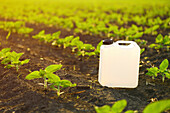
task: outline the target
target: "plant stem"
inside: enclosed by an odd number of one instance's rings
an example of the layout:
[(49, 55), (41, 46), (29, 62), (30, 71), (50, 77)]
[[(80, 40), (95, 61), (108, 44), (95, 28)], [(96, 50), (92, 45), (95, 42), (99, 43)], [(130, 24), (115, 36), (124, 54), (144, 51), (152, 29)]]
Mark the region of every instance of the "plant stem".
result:
[(57, 91), (57, 95), (60, 96), (60, 82), (58, 85)]
[(7, 41), (10, 35), (11, 35), (11, 31), (9, 31), (7, 37), (6, 35), (6, 39)]
[(44, 89), (47, 89), (47, 81), (45, 77), (44, 78)]
[(162, 81), (164, 82), (165, 78), (164, 74), (162, 77)]

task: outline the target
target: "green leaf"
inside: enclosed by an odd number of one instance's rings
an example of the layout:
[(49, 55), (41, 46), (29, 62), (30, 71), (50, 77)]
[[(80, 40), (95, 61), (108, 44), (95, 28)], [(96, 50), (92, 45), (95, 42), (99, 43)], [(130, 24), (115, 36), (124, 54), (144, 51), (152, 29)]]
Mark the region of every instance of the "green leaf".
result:
[(157, 45), (156, 44), (155, 49), (158, 49), (163, 48), (163, 45)]
[(76, 46), (79, 41), (80, 37), (76, 37), (74, 38), (73, 38), (71, 42), (71, 46)]
[(30, 60), (31, 59), (26, 59), (23, 61), (21, 61), (21, 65), (28, 63)]
[(46, 76), (47, 79), (48, 77), (48, 82), (51, 83), (56, 83), (60, 81), (60, 77), (52, 73), (47, 73)]
[(145, 50), (145, 48), (144, 48), (140, 50), (140, 54), (142, 54)]
[(72, 84), (71, 81), (67, 80), (61, 80), (60, 82), (60, 86), (64, 88), (67, 87), (72, 87), (76, 86), (76, 84)]
[(129, 110), (124, 113), (136, 113), (132, 110)]
[(40, 76), (44, 77), (44, 76), (46, 72), (44, 70), (40, 69), (39, 72)]
[(84, 43), (82, 41), (78, 41), (74, 44), (76, 44), (75, 47), (76, 45), (79, 50), (82, 49), (83, 49), (83, 47)]
[(0, 52), (5, 53), (9, 52), (11, 49), (12, 48), (5, 48), (0, 51)]
[(145, 74), (147, 75), (155, 77), (157, 77), (157, 75), (158, 71), (159, 71), (157, 67), (153, 67), (151, 68), (147, 68), (148, 72)]
[(166, 100), (162, 100), (152, 103), (151, 103), (145, 107), (145, 108), (143, 112), (144, 113), (161, 113), (162, 112), (170, 109), (170, 99)]
[(14, 65), (9, 64), (3, 68), (9, 68), (7, 69), (14, 67)]
[(84, 44), (83, 47), (84, 50), (91, 50), (96, 49), (90, 44)]
[(25, 77), (25, 79), (30, 80), (38, 78), (42, 78), (42, 75), (41, 77), (39, 71), (34, 71), (32, 72)]
[(152, 27), (152, 31), (153, 31), (157, 30), (160, 26), (159, 25), (155, 25)]
[(166, 45), (170, 45), (170, 36), (165, 35), (167, 36), (164, 37), (163, 44)]
[(62, 65), (51, 65), (47, 67), (46, 66), (45, 71), (48, 73), (52, 73), (60, 69), (61, 69)]
[(1, 64), (8, 64), (10, 61), (10, 59), (8, 58), (4, 58), (1, 62)]
[(167, 78), (170, 79), (170, 72), (166, 72), (164, 73)]
[(156, 41), (154, 42), (159, 43), (163, 43), (163, 37), (160, 33), (156, 38)]
[(73, 36), (68, 36), (64, 38), (64, 42), (69, 42), (75, 37)]
[(143, 36), (143, 32), (139, 32), (137, 33), (131, 37), (135, 38), (138, 38)]
[(111, 113), (111, 109), (110, 106), (106, 105), (105, 105), (101, 107), (99, 107), (95, 106), (95, 109), (97, 113)]
[(166, 59), (164, 60), (163, 60), (159, 67), (161, 69), (159, 70), (165, 71), (168, 67), (169, 63), (167, 59)]
[(103, 46), (103, 40), (101, 40), (98, 44), (95, 51), (94, 50), (95, 54), (99, 54), (100, 52), (100, 48), (102, 44)]
[(126, 106), (127, 105), (127, 101), (125, 100), (122, 100), (115, 102), (115, 104), (113, 104), (112, 109), (111, 107), (112, 112), (121, 113)]
[(95, 52), (85, 52), (85, 55), (91, 56), (95, 55)]
[(149, 47), (151, 48), (153, 48), (157, 45), (155, 44), (150, 44)]
[(55, 39), (59, 39), (59, 37), (61, 33), (61, 31), (59, 31), (52, 34), (52, 39), (54, 40)]
[(0, 60), (4, 59), (7, 55), (5, 55), (9, 52), (10, 52), (11, 49), (9, 48), (5, 48), (1, 50), (0, 53)]

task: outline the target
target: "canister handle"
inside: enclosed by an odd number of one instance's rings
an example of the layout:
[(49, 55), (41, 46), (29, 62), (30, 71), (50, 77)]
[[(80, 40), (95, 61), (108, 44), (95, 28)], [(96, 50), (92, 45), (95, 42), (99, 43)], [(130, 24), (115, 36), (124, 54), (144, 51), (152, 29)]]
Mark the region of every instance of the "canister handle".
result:
[[(136, 42), (132, 41), (117, 41), (116, 40), (115, 45), (120, 47), (123, 48), (131, 48), (135, 46), (136, 46)], [(125, 44), (129, 43), (129, 45), (119, 45), (119, 43), (125, 43)]]

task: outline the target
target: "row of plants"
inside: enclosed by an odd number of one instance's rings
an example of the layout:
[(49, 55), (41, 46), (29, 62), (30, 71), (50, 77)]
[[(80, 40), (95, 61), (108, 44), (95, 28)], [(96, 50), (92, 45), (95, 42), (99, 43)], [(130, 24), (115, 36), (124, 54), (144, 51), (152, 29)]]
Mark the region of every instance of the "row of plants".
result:
[[(149, 104), (144, 108), (143, 113), (161, 113), (165, 111), (165, 112), (169, 112), (167, 111), (170, 110), (170, 99), (166, 99), (168, 100), (162, 100), (154, 102), (153, 102)], [(109, 105), (105, 105), (101, 107), (99, 107), (95, 106), (95, 109), (97, 113), (122, 113), (124, 109), (127, 105), (127, 101), (125, 100), (120, 100), (116, 102), (110, 107)], [(130, 110), (123, 112), (126, 113), (138, 113), (138, 111), (137, 110), (133, 111), (134, 110)]]
[[(57, 95), (59, 96), (64, 93), (62, 90), (67, 87), (72, 87), (76, 86), (76, 84), (72, 84), (69, 80), (61, 80), (60, 77), (53, 73), (61, 69), (62, 65), (60, 64), (58, 65), (51, 65), (47, 66), (44, 70), (42, 69), (41, 69), (38, 71), (34, 71), (29, 74), (25, 77), (25, 79), (30, 80), (41, 78), (43, 79), (44, 83), (42, 83), (44, 87), (44, 89), (46, 89), (50, 87), (52, 90), (56, 91)], [(28, 59), (21, 61), (19, 60), (23, 53), (10, 52), (10, 48), (5, 48), (0, 51), (0, 58), (1, 64), (4, 64), (6, 69), (7, 68), (16, 67), (17, 73), (20, 66), (29, 62), (29, 59)], [(120, 113), (123, 111), (127, 104), (126, 100), (122, 100), (115, 102), (111, 108), (109, 105), (105, 105), (101, 107), (94, 106), (97, 113)], [(154, 113), (159, 113), (170, 109), (170, 100), (161, 100), (150, 104), (146, 106), (143, 112), (145, 113), (149, 113), (154, 111)], [(148, 73), (146, 74), (154, 77), (152, 78), (157, 77), (157, 73), (159, 73), (161, 74), (163, 79), (162, 79), (164, 82), (165, 77), (170, 78), (170, 70), (167, 69), (169, 64), (168, 60), (166, 59), (160, 64), (159, 68), (161, 69), (159, 69), (156, 67), (148, 68)], [(137, 111), (129, 110), (124, 113), (137, 113)]]
[[(73, 49), (77, 49), (78, 50), (77, 52), (78, 56), (82, 56), (86, 55), (90, 56), (99, 54), (99, 48), (95, 49), (91, 44), (84, 44), (81, 40), (80, 42), (79, 37), (74, 38), (74, 36), (70, 36), (63, 38), (65, 39), (59, 38), (60, 32), (53, 33), (52, 35), (50, 34), (45, 34), (45, 31), (41, 31), (40, 33), (35, 36), (33, 36), (33, 38), (37, 38), (41, 40), (42, 42), (43, 40), (46, 42), (52, 42), (52, 45), (56, 45), (59, 46), (63, 45), (64, 47), (65, 48), (71, 46), (74, 48), (72, 48), (73, 53), (75, 50)], [(137, 27), (137, 26), (133, 24), (130, 28), (126, 29), (126, 28), (121, 27), (119, 31), (118, 26), (110, 26), (109, 29), (108, 37), (115, 37), (119, 39), (121, 37), (125, 37), (125, 40), (134, 40), (140, 44), (141, 45), (146, 45), (147, 41), (145, 40), (141, 40), (140, 37), (142, 37), (144, 33), (143, 31), (142, 33), (143, 28), (141, 27)], [(12, 32), (16, 32), (19, 34), (23, 34), (26, 36), (31, 32), (34, 30), (31, 28), (25, 27), (25, 23), (22, 21), (18, 21), (14, 22), (10, 21), (10, 22), (5, 21), (1, 21), (0, 24), (0, 28), (6, 30), (4, 31), (8, 31), (8, 35), (6, 37), (7, 40)], [(167, 48), (168, 51), (170, 46), (170, 39), (168, 35), (166, 35), (163, 37), (160, 33), (156, 38), (155, 43), (150, 45), (149, 47), (152, 48), (159, 49), (163, 48)], [(147, 30), (148, 33), (152, 32), (156, 32), (151, 29), (149, 30), (151, 31)], [(89, 50), (94, 50), (94, 52), (84, 52), (87, 51), (91, 51)], [(69, 41), (73, 40), (73, 39), (75, 40), (72, 43)], [(78, 47), (74, 47), (72, 46), (76, 46)], [(100, 44), (101, 46), (101, 43)]]
[[(71, 35), (64, 38), (59, 38), (61, 32), (59, 31), (52, 34), (45, 34), (45, 31), (43, 30), (38, 33), (38, 34), (33, 36), (33, 38), (38, 39), (41, 41), (45, 41), (47, 44), (47, 42), (59, 47), (63, 47), (64, 49), (68, 47), (70, 47), (72, 48), (72, 52), (75, 52), (75, 48), (76, 50), (76, 55), (79, 56), (83, 56), (85, 55), (90, 56), (95, 55), (99, 55), (100, 51), (100, 47), (103, 43), (103, 41), (102, 41), (98, 44), (96, 48), (91, 45), (92, 44), (84, 44), (82, 41), (81, 42), (79, 37), (75, 37)], [(152, 76), (153, 79), (159, 75), (162, 76), (162, 80), (164, 83), (165, 78), (166, 78), (170, 79), (170, 70), (168, 68), (169, 62), (166, 58), (165, 60), (163, 60), (159, 67), (161, 68), (159, 70), (157, 67), (153, 67), (146, 69), (149, 71), (145, 74), (151, 76)], [(151, 43), (149, 47), (151, 48), (155, 47), (153, 45), (156, 47), (158, 46), (160, 47), (155, 49), (157, 49), (164, 48), (162, 47), (167, 47), (169, 50), (170, 41), (170, 37), (166, 35), (164, 38), (160, 33), (156, 38), (155, 40), (156, 44), (152, 44)], [(145, 48), (144, 48), (142, 49), (141, 50), (141, 55), (145, 50)], [(86, 51), (91, 51), (89, 50), (93, 50), (92, 52), (88, 52)]]
[(169, 51), (170, 45), (170, 36), (167, 35), (163, 36), (160, 34), (155, 38), (155, 43), (149, 45), (150, 48), (159, 49), (164, 48), (168, 49), (166, 50)]
[(50, 43), (55, 46), (62, 47), (65, 49), (65, 48), (70, 47), (72, 51), (72, 52), (76, 52), (76, 55), (79, 56), (91, 56), (95, 55), (93, 56), (98, 56), (100, 52), (100, 46), (101, 46), (103, 42), (101, 40), (99, 43), (96, 48), (94, 46), (90, 44), (86, 44), (81, 41), (79, 36), (75, 37), (73, 35), (65, 37), (66, 38), (62, 38), (58, 37), (60, 36), (60, 31), (56, 32), (52, 34), (45, 34), (45, 31), (43, 30), (38, 33), (38, 34), (33, 36), (33, 38), (38, 39), (41, 41), (43, 41), (47, 43), (47, 42)]
[(15, 33), (22, 34), (26, 36), (29, 36), (27, 35), (33, 31), (33, 28), (30, 28), (25, 26), (25, 22), (21, 21), (15, 21), (17, 22), (9, 21), (0, 21), (0, 29), (2, 29), (6, 31), (8, 31), (8, 35), (7, 35), (6, 39), (8, 39), (11, 33)]
[[(0, 8), (1, 10), (0, 12), (1, 16), (6, 18), (26, 21), (26, 22), (38, 24), (36, 23), (42, 23), (51, 26), (55, 26), (63, 28), (70, 30), (73, 29), (77, 33), (84, 33), (98, 35), (103, 35), (108, 36), (123, 34), (129, 37), (133, 37), (133, 35), (139, 35), (146, 34), (157, 35), (157, 31), (159, 28), (164, 29), (168, 29), (170, 20), (169, 15), (169, 7), (164, 4), (164, 6), (158, 7), (154, 7), (151, 3), (149, 7), (148, 5), (148, 10), (145, 11), (145, 7), (143, 5), (139, 8), (133, 6), (133, 9), (126, 7), (125, 6), (120, 8), (114, 7), (110, 5), (106, 8), (102, 7), (97, 7), (94, 9), (89, 6), (76, 5), (73, 9), (69, 4), (68, 7), (64, 8), (60, 6), (59, 5), (57, 9), (53, 6), (54, 5), (49, 3), (49, 5), (42, 7), (40, 3), (38, 6), (34, 7), (32, 5), (21, 5), (19, 4), (15, 6), (12, 5), (10, 8), (2, 8), (6, 6), (6, 5), (7, 0), (4, 4), (2, 3)], [(134, 22), (137, 25), (138, 29), (142, 29), (139, 33), (134, 32), (129, 34), (123, 32), (126, 31), (129, 33), (129, 30), (134, 26), (130, 24)], [(13, 14), (13, 9), (19, 9), (14, 13)], [(138, 12), (135, 11), (135, 7), (136, 8), (140, 11)], [(58, 3), (62, 4), (66, 5), (66, 4), (62, 2)], [(118, 26), (114, 27), (113, 31), (111, 26)], [(118, 10), (120, 10), (120, 13), (117, 13)], [(26, 2), (21, 2), (21, 4), (23, 4)], [(124, 28), (125, 26), (130, 29), (125, 28)], [(32, 1), (27, 4), (34, 2)], [(71, 5), (74, 5), (74, 1), (73, 3)], [(106, 2), (105, 5), (109, 3)], [(96, 2), (96, 4), (100, 4), (98, 3)], [(118, 28), (119, 25), (120, 27)]]
[[(43, 87), (44, 85), (44, 89), (47, 89), (49, 86), (51, 89), (56, 91), (58, 96), (59, 96), (65, 92), (61, 92), (61, 90), (67, 87), (72, 87), (76, 86), (76, 84), (72, 84), (69, 80), (61, 80), (60, 77), (53, 73), (55, 72), (60, 69), (61, 69), (62, 65), (49, 65), (49, 66), (44, 69), (45, 70), (40, 69), (39, 71), (34, 71), (29, 74), (25, 77), (25, 79), (30, 80), (34, 79), (41, 78), (44, 80)], [(17, 72), (18, 72), (18, 71), (20, 67), (21, 66), (28, 63), (30, 60), (31, 59), (26, 59), (21, 61), (20, 59), (23, 54), (24, 53), (16, 53), (15, 51), (9, 52), (12, 50), (9, 48), (5, 48), (0, 51), (0, 60), (2, 65), (3, 63), (5, 69), (6, 68), (10, 68), (15, 67)], [(19, 75), (18, 76), (19, 78)]]
[(22, 61), (20, 61), (21, 56), (25, 53), (16, 53), (15, 51), (9, 52), (12, 50), (9, 48), (5, 48), (1, 50), (0, 53), (0, 58), (1, 64), (5, 65), (4, 68), (10, 68), (15, 67), (17, 72), (18, 72), (19, 69), (21, 65), (28, 63), (30, 59), (26, 59)]

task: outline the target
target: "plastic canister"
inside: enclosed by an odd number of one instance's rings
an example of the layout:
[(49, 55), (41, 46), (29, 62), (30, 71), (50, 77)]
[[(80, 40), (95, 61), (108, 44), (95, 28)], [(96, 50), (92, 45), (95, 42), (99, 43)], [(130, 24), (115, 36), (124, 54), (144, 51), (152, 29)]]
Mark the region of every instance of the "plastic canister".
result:
[[(98, 79), (99, 83), (103, 86), (122, 88), (133, 88), (137, 87), (138, 83), (139, 70), (140, 52), (140, 48), (135, 41), (118, 41), (109, 45), (102, 45), (100, 48), (100, 57), (99, 70), (99, 74)], [(124, 45), (119, 45), (122, 44)], [(127, 44), (129, 45), (126, 45)]]

